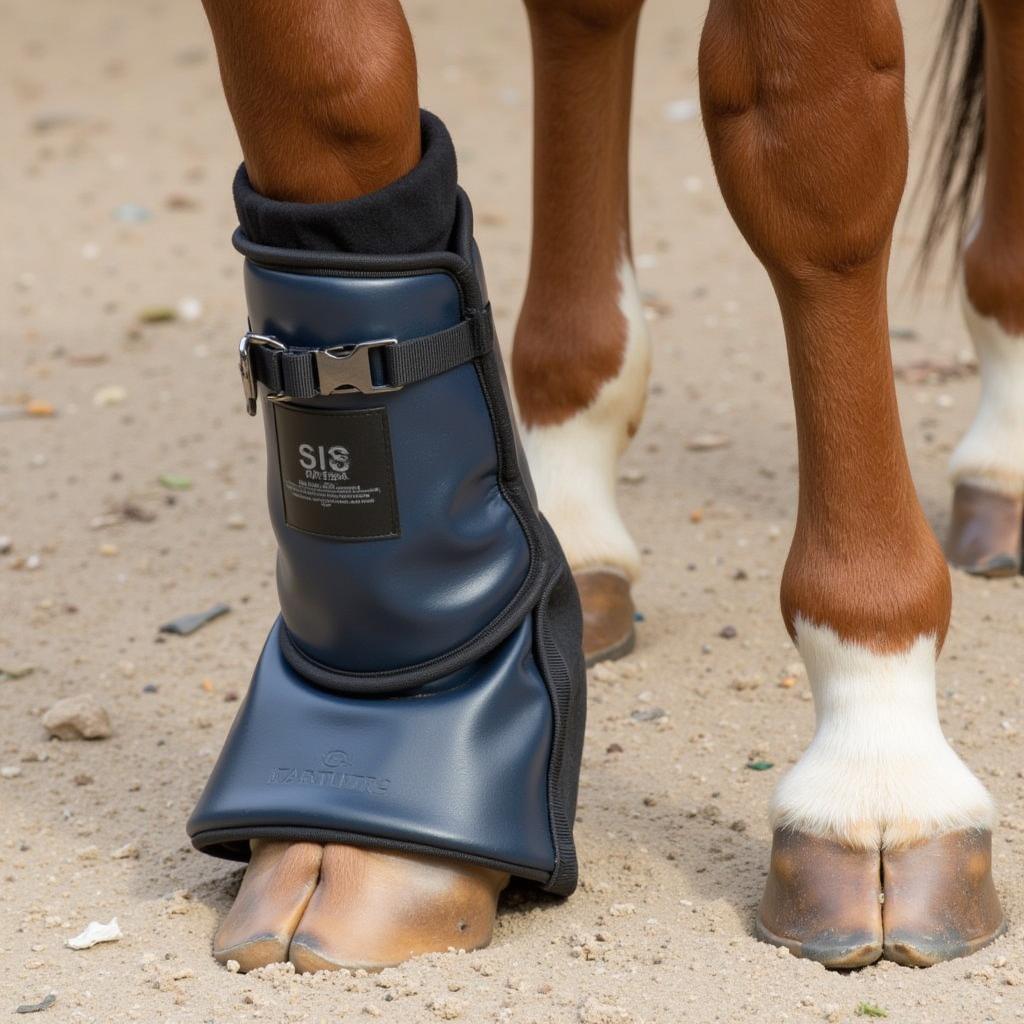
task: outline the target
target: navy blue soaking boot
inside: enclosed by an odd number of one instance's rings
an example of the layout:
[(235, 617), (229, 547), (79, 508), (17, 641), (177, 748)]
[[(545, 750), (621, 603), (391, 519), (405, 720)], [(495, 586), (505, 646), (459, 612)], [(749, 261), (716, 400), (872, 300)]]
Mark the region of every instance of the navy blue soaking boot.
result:
[(577, 866), (572, 833), (585, 720), (585, 682), (578, 597), (558, 541), (539, 514), (517, 438), (466, 196), (460, 190), (448, 251), (400, 256), (363, 256), (264, 246), (237, 231), (234, 243), (243, 256), (250, 329), (241, 342), (241, 369), (250, 413), (262, 407), (267, 442), (269, 508), (279, 547), (277, 575), (281, 607), (231, 731), (187, 828), (195, 848), (215, 856), (246, 861), (254, 838), (349, 844), (445, 857), (499, 869), (563, 896), (576, 888)]

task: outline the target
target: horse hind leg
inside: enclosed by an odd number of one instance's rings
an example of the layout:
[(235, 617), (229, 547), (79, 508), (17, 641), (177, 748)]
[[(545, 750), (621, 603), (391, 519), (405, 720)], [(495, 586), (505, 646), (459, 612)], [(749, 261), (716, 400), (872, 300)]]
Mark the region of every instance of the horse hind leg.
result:
[(645, 400), (649, 365), (649, 341), (631, 259), (628, 210), (628, 147), (635, 39), (642, 0), (527, 0), (533, 48), (535, 91), (534, 218), (530, 276), (515, 338), (512, 365), (524, 441), (541, 510), (554, 528), (574, 572), (584, 611), (584, 647), (588, 662), (623, 656), (632, 649), (635, 633), (631, 587), (640, 572), (640, 554), (619, 513), (616, 499), (617, 461), (638, 428)]
[(965, 245), (962, 299), (966, 324), (978, 358), (982, 392), (974, 420), (953, 453), (950, 468), (954, 491), (952, 520), (947, 550), (951, 563), (971, 573), (992, 577), (1017, 574), (1021, 569), (1022, 524), (1024, 520), (1024, 196), (1019, 186), (1020, 168), (1024, 159), (1024, 135), (1018, 130), (1024, 116), (1024, 8), (1010, 0), (982, 0), (985, 176), (980, 215)]

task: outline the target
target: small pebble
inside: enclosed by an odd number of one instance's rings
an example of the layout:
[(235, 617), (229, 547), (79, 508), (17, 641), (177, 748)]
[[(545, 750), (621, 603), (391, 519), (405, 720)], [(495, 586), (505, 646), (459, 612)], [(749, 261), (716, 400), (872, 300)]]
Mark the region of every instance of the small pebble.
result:
[(112, 215), (115, 220), (124, 223), (141, 223), (150, 220), (152, 216), (151, 211), (147, 208), (138, 204), (132, 203), (123, 203), (114, 208)]
[(28, 664), (18, 665), (0, 666), (0, 678), (4, 678), (12, 680), (17, 680), (26, 677), (34, 672), (35, 666)]
[(656, 707), (642, 708), (633, 710), (630, 716), (634, 721), (641, 722), (646, 722), (655, 721), (666, 717), (667, 713), (663, 708)]
[(710, 451), (727, 447), (731, 444), (731, 438), (725, 434), (710, 432), (703, 432), (693, 436), (686, 444), (686, 448), (691, 451), (700, 452)]
[(680, 98), (665, 103), (662, 109), (664, 120), (670, 123), (685, 123), (696, 119), (699, 115), (700, 109), (699, 102), (692, 98)]
[(108, 713), (91, 694), (80, 694), (57, 702), (42, 716), (42, 723), (50, 735), (61, 740), (88, 739), (102, 739), (110, 736), (112, 731)]
[(92, 400), (93, 404), (98, 407), (108, 407), (120, 404), (127, 398), (127, 392), (125, 388), (119, 385), (110, 385), (98, 389), (94, 394)]
[(183, 636), (191, 634), (208, 623), (221, 616), (230, 612), (230, 605), (219, 603), (202, 612), (184, 615), (161, 625), (158, 630), (162, 633), (170, 633)]
[(176, 321), (179, 316), (175, 308), (167, 306), (154, 306), (142, 309), (138, 315), (138, 320), (144, 324), (158, 324)]
[(17, 1014), (29, 1014), (44, 1011), (56, 1003), (56, 994), (50, 993), (37, 1003), (31, 1003), (21, 1004), (14, 1009)]
[(186, 322), (193, 322), (197, 320), (202, 316), (203, 308), (202, 304), (199, 299), (192, 297), (183, 297), (177, 304), (175, 310), (180, 319)]

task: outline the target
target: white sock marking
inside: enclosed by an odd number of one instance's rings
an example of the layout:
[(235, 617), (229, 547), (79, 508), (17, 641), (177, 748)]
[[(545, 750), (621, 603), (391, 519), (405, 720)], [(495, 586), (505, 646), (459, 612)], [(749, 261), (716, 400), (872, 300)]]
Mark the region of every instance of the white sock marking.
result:
[(816, 730), (809, 748), (777, 786), (772, 805), (772, 827), (786, 827), (864, 848), (892, 847), (962, 829), (992, 827), (995, 811), (990, 795), (949, 745), (941, 730), (935, 699), (935, 637), (921, 635), (905, 653), (880, 655), (861, 645), (842, 640), (834, 630), (797, 617), (797, 644), (808, 671), (815, 704)]
[(633, 580), (639, 575), (640, 561), (638, 549), (620, 517), (616, 500), (617, 462), (629, 441), (629, 425), (638, 421), (644, 404), (650, 361), (650, 344), (640, 297), (632, 267), (626, 258), (620, 266), (620, 306), (626, 321), (626, 345), (619, 374), (603, 383), (593, 403), (561, 424), (524, 429), (523, 441), (541, 509), (557, 535), (572, 568), (605, 567), (617, 569)]
[(975, 418), (950, 458), (950, 474), (954, 484), (964, 482), (1016, 497), (1024, 491), (1024, 336), (1011, 335), (993, 318), (981, 315), (975, 308), (961, 285), (961, 297), (965, 320), (978, 357), (981, 382), (981, 393)]

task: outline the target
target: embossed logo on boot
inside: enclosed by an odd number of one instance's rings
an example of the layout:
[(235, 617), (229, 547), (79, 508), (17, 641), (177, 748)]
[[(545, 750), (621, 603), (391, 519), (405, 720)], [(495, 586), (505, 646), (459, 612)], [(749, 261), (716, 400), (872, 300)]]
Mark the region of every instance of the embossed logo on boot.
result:
[(335, 749), (322, 754), (318, 768), (285, 767), (272, 769), (266, 783), (270, 785), (308, 785), (333, 788), (382, 796), (389, 790), (390, 779), (361, 774), (354, 772), (352, 758), (345, 750)]

